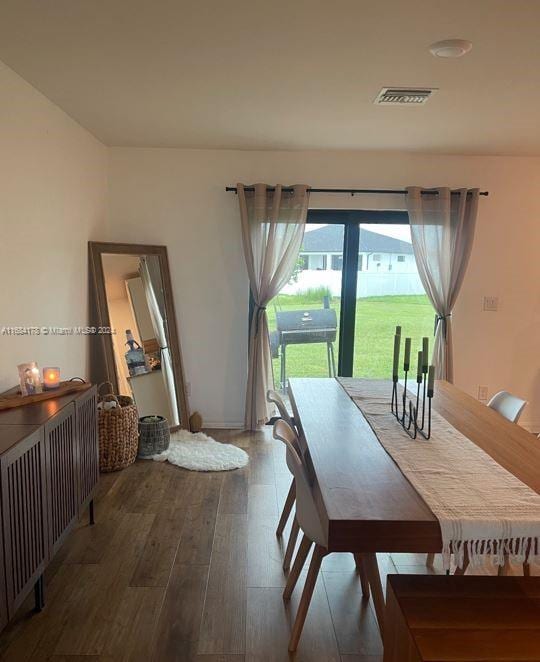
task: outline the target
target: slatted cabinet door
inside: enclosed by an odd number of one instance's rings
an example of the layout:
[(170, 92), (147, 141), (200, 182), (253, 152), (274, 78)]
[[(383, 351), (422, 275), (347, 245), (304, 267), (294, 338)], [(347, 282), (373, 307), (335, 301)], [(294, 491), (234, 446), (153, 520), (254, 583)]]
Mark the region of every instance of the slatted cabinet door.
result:
[(0, 457), (0, 463), (2, 494), (2, 516), (4, 527), (5, 576), (9, 618), (12, 618), (17, 609), (24, 600), (44, 570), (48, 554), (45, 494), (45, 457), (43, 431), (37, 430)]
[(75, 402), (76, 410), (77, 439), (78, 495), (79, 517), (88, 503), (93, 497), (95, 489), (99, 480), (99, 458), (97, 416), (97, 403), (96, 388), (93, 387), (83, 395), (79, 396)]
[(78, 513), (77, 494), (75, 420), (75, 408), (72, 402), (45, 424), (45, 443), (47, 466), (48, 488), (48, 522), (50, 553), (52, 558), (61, 545), (76, 521)]
[[(0, 631), (4, 628), (8, 621), (7, 598), (7, 593), (5, 581), (4, 562), (4, 539), (1, 514), (0, 511)], [(0, 486), (1, 484), (1, 476), (0, 478)]]

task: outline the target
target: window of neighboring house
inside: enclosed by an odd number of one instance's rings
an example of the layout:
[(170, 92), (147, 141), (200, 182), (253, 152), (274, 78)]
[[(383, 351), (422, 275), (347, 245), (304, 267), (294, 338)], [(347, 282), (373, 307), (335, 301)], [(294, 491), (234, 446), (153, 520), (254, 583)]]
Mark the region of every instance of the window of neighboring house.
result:
[(331, 258), (331, 269), (334, 271), (342, 271), (343, 265), (343, 256), (341, 255), (332, 255)]
[(388, 271), (391, 271), (392, 269), (392, 265), (390, 262), (388, 265)]
[(326, 254), (318, 254), (320, 255), (314, 254), (316, 255), (309, 255), (309, 270), (326, 270), (327, 261)]
[(362, 271), (363, 263), (363, 259), (364, 255), (363, 254), (359, 254), (358, 257), (358, 271)]
[(372, 258), (374, 262), (380, 262), (381, 260), (381, 255), (379, 254), (373, 254)]
[(403, 255), (398, 255), (397, 258), (397, 262), (405, 262), (405, 256)]

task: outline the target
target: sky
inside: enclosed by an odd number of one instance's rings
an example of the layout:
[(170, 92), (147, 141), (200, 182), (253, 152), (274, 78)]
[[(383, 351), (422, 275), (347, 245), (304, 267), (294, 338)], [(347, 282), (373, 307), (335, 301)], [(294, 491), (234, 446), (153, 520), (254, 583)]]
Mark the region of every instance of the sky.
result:
[[(410, 225), (393, 225), (371, 224), (361, 224), (359, 228), (405, 241), (411, 243), (410, 232)], [(309, 232), (319, 228), (325, 227), (326, 224), (306, 224), (305, 232)]]

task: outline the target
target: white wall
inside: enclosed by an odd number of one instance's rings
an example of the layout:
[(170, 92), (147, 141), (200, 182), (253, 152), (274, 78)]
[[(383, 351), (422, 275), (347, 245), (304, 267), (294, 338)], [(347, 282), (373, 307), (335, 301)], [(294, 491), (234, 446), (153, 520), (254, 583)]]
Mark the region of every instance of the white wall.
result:
[[(112, 148), (110, 166), (110, 240), (166, 244), (169, 250), (177, 315), (193, 409), (199, 409), (208, 425), (237, 425), (242, 423), (246, 366), (248, 286), (241, 245), (236, 195), (224, 192), (225, 185), (258, 181), (308, 184), (315, 186), (397, 188), (412, 184), (427, 186), (477, 186), (490, 190), (490, 197), (481, 199), (477, 234), (471, 263), (454, 316), (457, 384), (475, 396), (479, 384), (488, 386), (490, 394), (504, 387), (527, 398), (531, 402), (524, 415), (524, 422), (540, 430), (540, 372), (539, 368), (540, 284), (540, 198), (537, 193), (540, 183), (540, 158), (466, 157), (396, 153), (322, 152), (294, 152)], [(312, 195), (312, 207), (344, 207), (399, 208), (404, 204), (402, 196), (362, 197)], [(482, 295), (499, 296), (500, 312), (482, 313)]]
[(58, 364), (64, 376), (87, 375), (87, 342), (85, 337), (1, 336), (1, 326), (70, 326), (87, 324), (87, 241), (92, 238), (103, 239), (105, 231), (107, 180), (107, 149), (59, 109), (6, 66), (0, 62), (0, 391), (14, 386), (18, 382), (17, 363), (36, 360), (40, 367)]

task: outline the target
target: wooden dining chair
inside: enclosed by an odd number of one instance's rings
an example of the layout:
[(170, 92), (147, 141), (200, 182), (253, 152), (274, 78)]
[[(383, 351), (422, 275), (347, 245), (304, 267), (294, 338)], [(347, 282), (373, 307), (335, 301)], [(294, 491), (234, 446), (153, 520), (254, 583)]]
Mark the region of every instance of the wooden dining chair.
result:
[[(281, 538), (287, 522), (295, 504), (295, 484), (294, 475), (291, 466), (291, 460), (287, 449), (286, 454), (286, 462), (289, 470), (293, 477), (278, 524), (276, 531), (276, 537)], [(299, 534), (299, 524), (294, 514), (290, 533), (283, 561), (283, 570), (288, 572)], [(282, 398), (275, 390), (269, 389), (267, 392), (267, 400), (272, 403), (277, 407), (280, 417), (295, 431), (294, 423), (288, 412), (285, 404)], [(301, 451), (295, 433), (295, 449), (301, 458)]]
[[(294, 652), (298, 645), (323, 559), (328, 553), (327, 535), (321, 521), (313, 496), (307, 471), (300, 455), (296, 450), (297, 438), (294, 429), (283, 420), (278, 420), (274, 425), (274, 438), (281, 440), (286, 446), (290, 459), (296, 487), (296, 515), (303, 536), (283, 594), (283, 600), (289, 601), (310, 551), (314, 545), (314, 548), (306, 580), (292, 630), (288, 648), (290, 652)], [(384, 597), (375, 553), (362, 553), (354, 555), (363, 595), (368, 599), (371, 591), (382, 636), (384, 612)]]

